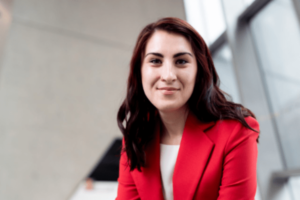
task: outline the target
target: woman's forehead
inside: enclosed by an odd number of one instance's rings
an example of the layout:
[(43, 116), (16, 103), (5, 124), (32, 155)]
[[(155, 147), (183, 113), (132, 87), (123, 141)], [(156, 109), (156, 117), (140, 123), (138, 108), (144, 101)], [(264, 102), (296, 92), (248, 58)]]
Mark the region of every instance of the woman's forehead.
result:
[(146, 45), (145, 51), (145, 55), (151, 52), (154, 52), (164, 54), (174, 54), (180, 52), (188, 52), (193, 53), (191, 45), (187, 39), (183, 36), (179, 34), (174, 33), (170, 33), (166, 31), (160, 30), (156, 30), (153, 34), (149, 39)]

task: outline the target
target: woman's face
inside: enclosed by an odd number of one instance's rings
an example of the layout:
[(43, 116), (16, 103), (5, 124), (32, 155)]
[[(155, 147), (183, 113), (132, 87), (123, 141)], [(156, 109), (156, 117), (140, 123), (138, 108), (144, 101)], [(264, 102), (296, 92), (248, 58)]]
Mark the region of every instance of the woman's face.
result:
[(159, 111), (170, 112), (177, 110), (185, 106), (193, 91), (195, 83), (197, 70), (197, 63), (191, 45), (185, 37), (178, 34), (169, 33), (158, 29), (150, 38), (146, 46), (144, 57), (142, 60), (141, 74), (142, 78), (142, 83), (145, 94), (149, 100)]

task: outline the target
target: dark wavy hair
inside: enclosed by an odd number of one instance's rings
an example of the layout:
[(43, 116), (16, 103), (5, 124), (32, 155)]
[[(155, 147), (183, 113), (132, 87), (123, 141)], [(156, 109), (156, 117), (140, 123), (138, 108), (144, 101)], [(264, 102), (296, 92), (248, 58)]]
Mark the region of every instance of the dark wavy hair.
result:
[(257, 132), (248, 125), (244, 118), (248, 116), (255, 117), (253, 113), (248, 109), (239, 104), (234, 103), (226, 99), (227, 94), (219, 89), (219, 79), (208, 48), (203, 39), (195, 29), (185, 21), (177, 18), (163, 18), (146, 26), (139, 35), (134, 49), (130, 64), (130, 71), (127, 86), (127, 95), (118, 112), (117, 119), (119, 128), (124, 136), (125, 147), (122, 151), (126, 151), (131, 171), (137, 168), (141, 172), (141, 167), (145, 167), (146, 162), (145, 153), (145, 149), (147, 145), (153, 139), (155, 132), (154, 128), (158, 117), (157, 110), (146, 97), (142, 86), (141, 73), (141, 67), (146, 45), (149, 39), (156, 30), (162, 30), (171, 33), (182, 35), (190, 42), (197, 61), (197, 72), (195, 84), (193, 92), (187, 103), (190, 110), (200, 121), (207, 122), (216, 121), (222, 119), (233, 119), (238, 121), (244, 126), (252, 130)]

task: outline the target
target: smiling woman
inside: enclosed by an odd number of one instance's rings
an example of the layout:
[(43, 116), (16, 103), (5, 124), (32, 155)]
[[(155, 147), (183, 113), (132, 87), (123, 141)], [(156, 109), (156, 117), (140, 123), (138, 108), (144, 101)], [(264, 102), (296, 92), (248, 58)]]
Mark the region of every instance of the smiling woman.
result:
[(205, 199), (209, 200), (254, 199), (256, 188), (256, 162), (257, 156), (258, 124), (253, 113), (248, 109), (239, 104), (228, 101), (225, 97), (226, 94), (219, 89), (219, 79), (213, 64), (208, 48), (200, 35), (186, 22), (177, 18), (164, 18), (145, 27), (139, 35), (130, 64), (130, 72), (128, 80), (127, 96), (120, 108), (118, 114), (118, 124), (124, 136), (122, 153), (120, 163), (118, 195), (116, 200), (141, 199)]

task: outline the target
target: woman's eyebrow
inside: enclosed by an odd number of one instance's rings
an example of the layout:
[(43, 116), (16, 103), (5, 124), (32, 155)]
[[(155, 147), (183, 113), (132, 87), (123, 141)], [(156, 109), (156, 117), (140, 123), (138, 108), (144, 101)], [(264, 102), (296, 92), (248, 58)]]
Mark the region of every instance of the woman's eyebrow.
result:
[(187, 54), (191, 56), (192, 58), (193, 56), (191, 53), (187, 52), (181, 52), (176, 54), (172, 57), (174, 58)]
[[(181, 52), (176, 54), (172, 57), (174, 58), (187, 54), (191, 56), (192, 58), (193, 56), (191, 53), (187, 52)], [(149, 52), (151, 53), (147, 53), (145, 56), (145, 57), (151, 54), (156, 56), (161, 57), (163, 58), (164, 56), (162, 54), (154, 52)]]
[(147, 53), (145, 56), (145, 57), (151, 54), (156, 56), (161, 57), (163, 58), (164, 56), (162, 54), (153, 52), (149, 52), (151, 53)]

